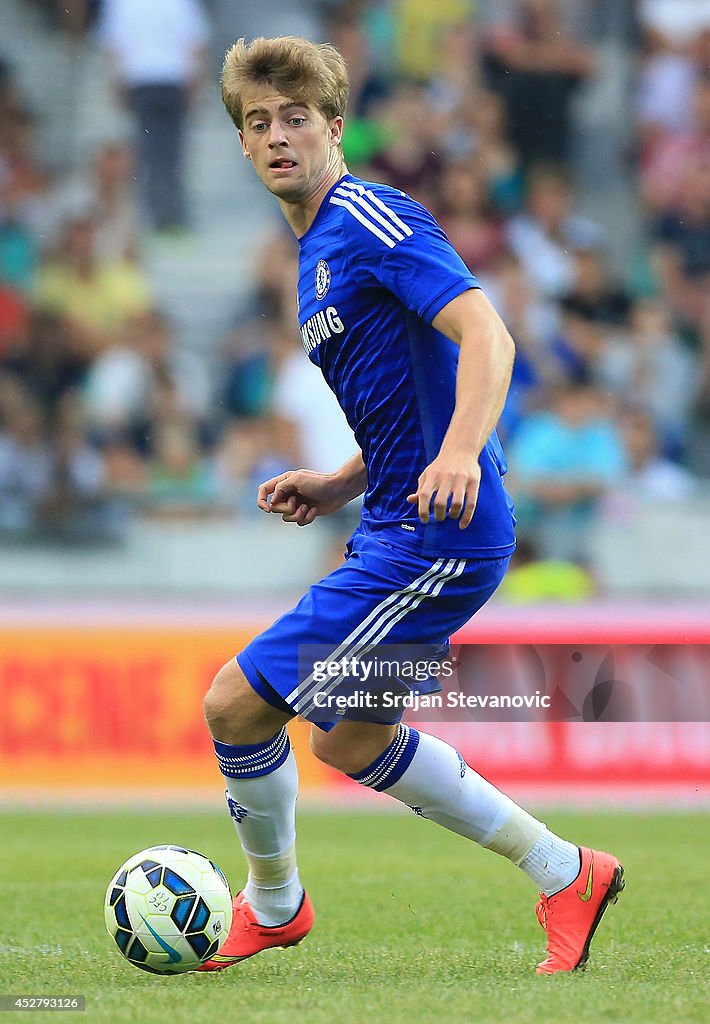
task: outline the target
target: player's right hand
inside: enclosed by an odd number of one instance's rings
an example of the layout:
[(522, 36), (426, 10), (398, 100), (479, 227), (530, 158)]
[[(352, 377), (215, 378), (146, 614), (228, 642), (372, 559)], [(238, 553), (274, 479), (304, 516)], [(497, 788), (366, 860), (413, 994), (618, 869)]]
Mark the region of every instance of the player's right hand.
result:
[(319, 516), (328, 515), (343, 507), (351, 497), (344, 493), (342, 483), (336, 474), (325, 474), (301, 469), (283, 473), (261, 484), (258, 489), (257, 505), (265, 512), (280, 514), (284, 522), (305, 526), (309, 525)]

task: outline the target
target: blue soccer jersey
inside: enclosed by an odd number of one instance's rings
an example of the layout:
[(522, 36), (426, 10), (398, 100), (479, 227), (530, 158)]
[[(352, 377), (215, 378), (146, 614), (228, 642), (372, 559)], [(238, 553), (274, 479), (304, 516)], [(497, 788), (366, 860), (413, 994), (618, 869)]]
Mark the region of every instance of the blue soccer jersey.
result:
[(467, 557), (499, 557), (511, 553), (514, 546), (514, 509), (501, 480), (507, 469), (499, 439), (494, 431), (480, 455), (481, 479), (478, 502), (471, 525), (462, 531), (454, 519), (423, 524), (405, 497), (416, 490), (418, 476), (437, 455), (454, 410), (458, 346), (431, 326), (431, 321), (450, 300), (478, 284), (430, 213), (407, 195), (386, 185), (369, 183), (347, 174), (327, 193), (309, 230), (299, 239), (299, 322), (304, 349), (334, 392), (361, 449), (368, 474), (362, 516), (365, 529), (423, 554), (456, 554)]

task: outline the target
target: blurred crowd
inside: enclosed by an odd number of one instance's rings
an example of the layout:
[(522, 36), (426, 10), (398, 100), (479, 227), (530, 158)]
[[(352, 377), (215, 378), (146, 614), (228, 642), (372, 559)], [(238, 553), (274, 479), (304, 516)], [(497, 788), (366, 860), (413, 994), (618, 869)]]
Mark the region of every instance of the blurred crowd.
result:
[[(348, 61), (353, 86), (344, 149), (352, 173), (403, 189), (431, 209), (502, 315), (518, 347), (512, 385), (501, 423), (525, 556), (582, 564), (588, 559), (590, 530), (601, 514), (630, 522), (642, 506), (692, 499), (710, 469), (710, 21), (705, 3), (653, 0), (629, 5), (629, 88), (624, 164), (629, 203), (640, 211), (642, 230), (626, 267), (612, 269), (610, 229), (581, 214), (574, 176), (575, 99), (602, 72), (598, 48), (578, 15), (591, 5), (540, 0), (506, 0), (486, 19), (472, 0), (331, 1), (321, 8), (323, 36), (336, 44)], [(81, 541), (118, 538), (134, 514), (187, 517), (252, 513), (255, 483), (296, 463), (330, 471), (351, 454), (355, 444), (333, 400), (299, 349), (295, 297), (297, 247), (284, 229), (253, 241), (256, 268), (252, 295), (221, 344), (215, 373), (177, 342), (169, 309), (157, 309), (141, 255), (146, 233), (175, 234), (190, 228), (180, 149), (191, 91), (206, 68), (207, 19), (195, 0), (160, 0), (153, 5), (104, 0), (89, 31), (110, 51), (140, 138), (169, 109), (173, 131), (140, 145), (124, 139), (102, 146), (87, 165), (69, 171), (43, 166), (35, 154), (41, 122), (19, 94), (9, 63), (0, 69), (0, 534)], [(121, 56), (121, 44), (143, 10), (171, 7), (185, 20), (177, 59), (152, 72)]]

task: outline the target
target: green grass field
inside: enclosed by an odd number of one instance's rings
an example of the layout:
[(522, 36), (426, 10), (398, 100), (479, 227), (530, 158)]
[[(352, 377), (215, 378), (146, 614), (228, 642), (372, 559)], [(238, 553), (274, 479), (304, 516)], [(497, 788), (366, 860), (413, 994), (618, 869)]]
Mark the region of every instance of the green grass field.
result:
[[(551, 827), (576, 840), (613, 849), (624, 861), (628, 888), (597, 931), (587, 974), (536, 978), (533, 967), (544, 951), (544, 936), (534, 916), (535, 893), (525, 876), (504, 861), (411, 815), (302, 813), (300, 820), (300, 858), (303, 876), (319, 913), (313, 933), (298, 948), (268, 952), (223, 973), (159, 979), (141, 972), (122, 959), (103, 928), (103, 892), (114, 870), (132, 853), (152, 844), (173, 842), (201, 850), (217, 861), (238, 888), (242, 870), (241, 856), (227, 815), (147, 813), (0, 813), (0, 993), (86, 994), (88, 1011), (68, 1019), (137, 1024), (234, 1021), (238, 1024), (337, 1024), (491, 1022), (498, 1024), (595, 1024), (599, 1022), (704, 1022), (710, 1020), (710, 901), (706, 861), (710, 821), (705, 815), (546, 815)], [(21, 1019), (51, 1020), (56, 1014), (30, 1012)]]

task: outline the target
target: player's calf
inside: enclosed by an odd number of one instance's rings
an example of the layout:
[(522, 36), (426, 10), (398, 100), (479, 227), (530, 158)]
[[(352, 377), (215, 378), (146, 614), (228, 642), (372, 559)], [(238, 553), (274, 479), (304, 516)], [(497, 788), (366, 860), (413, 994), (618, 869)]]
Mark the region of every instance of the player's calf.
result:
[(303, 912), (293, 928), (285, 927), (299, 912), (299, 907), (309, 906), (299, 879), (295, 848), (295, 808), (298, 789), (298, 773), (285, 724), (292, 716), (273, 707), (257, 693), (234, 659), (218, 672), (204, 700), (204, 713), (213, 739), (218, 764), (225, 781), (227, 805), (248, 863), (248, 880), (239, 899), (240, 913), (235, 915), (220, 965), (227, 966), (270, 945), (284, 945), (305, 935)]
[[(555, 834), (471, 768), (456, 749), (441, 740), (400, 723), (390, 744), (364, 767), (348, 774), (362, 785), (386, 794), (410, 806), (419, 816), (427, 818), (501, 856), (520, 868), (542, 893), (537, 913), (548, 935), (548, 958), (538, 969), (539, 974), (574, 970), (586, 965), (590, 943), (605, 908), (623, 888), (623, 873), (618, 861), (610, 855), (583, 849)], [(332, 758), (338, 768), (346, 761)], [(328, 741), (316, 740), (325, 750)], [(332, 730), (344, 729), (344, 724)]]
[(327, 733), (313, 725), (311, 731), (310, 742), (311, 750), (319, 760), (345, 774), (352, 775), (362, 771), (374, 761), (391, 745), (398, 731), (398, 725), (349, 721), (343, 721)]

